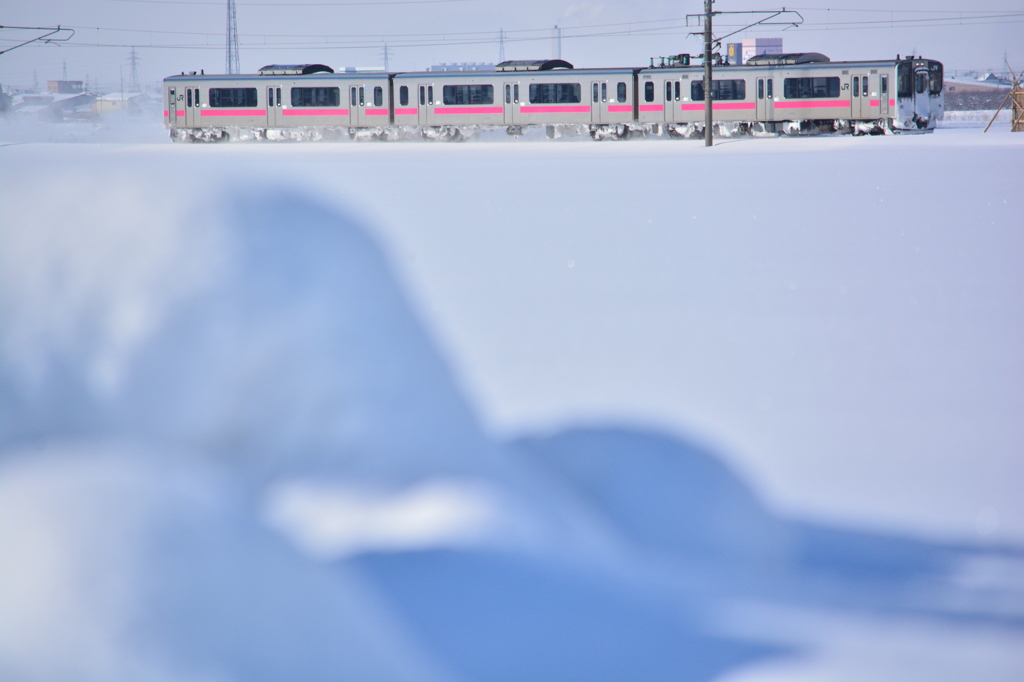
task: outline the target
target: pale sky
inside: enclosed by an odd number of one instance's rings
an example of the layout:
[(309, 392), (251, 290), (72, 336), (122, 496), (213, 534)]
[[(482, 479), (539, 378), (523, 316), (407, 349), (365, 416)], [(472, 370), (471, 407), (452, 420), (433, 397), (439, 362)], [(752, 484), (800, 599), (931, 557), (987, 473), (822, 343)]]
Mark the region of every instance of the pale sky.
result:
[[(418, 70), (438, 62), (496, 62), (498, 57), (497, 31), (507, 30), (506, 58), (542, 58), (552, 56), (551, 27), (563, 27), (562, 56), (580, 67), (645, 65), (651, 56), (701, 51), (699, 40), (687, 36), (684, 15), (701, 11), (701, 0), (594, 1), (408, 0), (403, 3), (343, 0), (236, 0), (242, 71), (251, 72), (266, 64), (322, 62), (332, 66), (381, 66), (384, 42), (390, 44), (390, 70)], [(224, 72), (225, 0), (0, 0), (0, 24), (7, 26), (73, 26), (77, 34), (64, 46), (33, 44), (0, 56), (0, 85), (31, 85), (34, 70), (40, 82), (60, 78), (66, 60), (68, 78), (98, 80), (100, 87), (117, 88), (121, 75), (128, 80), (130, 46), (137, 46), (140, 81), (154, 84), (172, 73), (203, 69), (208, 73)], [(912, 52), (943, 61), (949, 70), (1001, 68), (1005, 52), (1016, 69), (1024, 66), (1024, 3), (1019, 0), (935, 0), (906, 0), (893, 12), (881, 2), (798, 0), (805, 26), (787, 31), (774, 27), (737, 36), (783, 36), (786, 51), (819, 51), (836, 60), (885, 58)], [(762, 9), (771, 5), (742, 0), (717, 0), (717, 11)], [(0, 34), (4, 49), (33, 33), (4, 30)], [(720, 34), (743, 17), (720, 17)]]

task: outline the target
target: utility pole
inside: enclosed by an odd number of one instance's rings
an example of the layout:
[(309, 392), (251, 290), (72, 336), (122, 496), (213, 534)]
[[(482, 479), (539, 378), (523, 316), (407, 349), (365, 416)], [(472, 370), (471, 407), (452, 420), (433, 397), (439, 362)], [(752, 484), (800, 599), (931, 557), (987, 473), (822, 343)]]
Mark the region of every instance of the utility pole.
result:
[(240, 73), (240, 63), (235, 0), (227, 0), (227, 19), (226, 42), (226, 74), (236, 74)]
[(704, 51), (704, 79), (703, 83), (705, 106), (705, 128), (704, 135), (706, 147), (711, 147), (713, 143), (713, 87), (712, 64), (712, 5), (715, 0), (705, 0)]
[(503, 29), (499, 29), (499, 57), (498, 62), (500, 63), (505, 61), (505, 37)]
[(384, 43), (382, 54), (384, 70), (386, 72), (390, 72), (389, 63), (389, 59), (392, 54), (388, 47), (387, 43)]

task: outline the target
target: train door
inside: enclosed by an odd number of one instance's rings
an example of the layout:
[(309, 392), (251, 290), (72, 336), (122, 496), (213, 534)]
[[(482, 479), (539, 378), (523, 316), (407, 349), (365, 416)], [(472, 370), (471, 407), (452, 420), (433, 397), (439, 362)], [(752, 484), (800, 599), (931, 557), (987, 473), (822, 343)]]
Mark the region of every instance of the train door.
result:
[(367, 125), (365, 111), (367, 100), (367, 89), (365, 85), (351, 85), (349, 89), (350, 121), (350, 125), (354, 127), (362, 127)]
[(889, 118), (890, 114), (889, 101), (890, 103), (889, 76), (884, 74), (879, 76), (879, 99), (880, 113), (882, 118)]
[(666, 115), (666, 120), (681, 122), (685, 120), (682, 109), (682, 99), (683, 93), (681, 80), (674, 80), (672, 84), (673, 93), (671, 106), (666, 105), (667, 109), (671, 109), (672, 113), (671, 116)]
[(764, 78), (758, 78), (756, 84), (756, 119), (759, 121), (768, 121), (768, 116), (770, 99), (767, 94), (767, 83), (771, 80)]
[(851, 100), (851, 118), (855, 120), (871, 118), (870, 105), (870, 99), (869, 76), (866, 74), (857, 74), (851, 76), (851, 84), (850, 88)]
[(914, 67), (914, 112), (919, 126), (923, 126), (925, 122), (930, 121), (934, 115), (941, 113), (937, 106), (934, 112), (932, 106), (933, 96), (941, 95), (943, 86), (942, 65), (937, 62), (922, 61), (914, 60)]
[(282, 97), (284, 93), (285, 89), (278, 85), (274, 84), (267, 87), (266, 92), (267, 127), (283, 127), (285, 124), (283, 114)]
[(435, 125), (434, 109), (435, 103), (435, 87), (431, 84), (423, 84), (418, 87), (418, 98), (419, 120), (419, 125)]
[(605, 113), (607, 109), (608, 89), (608, 81), (594, 81), (590, 83), (591, 94), (591, 121), (594, 123), (602, 123), (607, 122), (607, 117)]
[(175, 88), (169, 88), (168, 93), (168, 118), (169, 124), (173, 126), (177, 125), (177, 96)]
[(504, 123), (507, 125), (517, 125), (521, 123), (520, 106), (520, 83), (503, 83), (503, 90)]
[(192, 128), (201, 126), (200, 101), (200, 88), (188, 87), (185, 94), (185, 102), (186, 106), (185, 121), (186, 126)]
[(676, 121), (675, 113), (676, 107), (673, 100), (673, 89), (674, 81), (667, 80), (663, 83), (664, 97), (664, 120), (667, 122), (672, 122)]

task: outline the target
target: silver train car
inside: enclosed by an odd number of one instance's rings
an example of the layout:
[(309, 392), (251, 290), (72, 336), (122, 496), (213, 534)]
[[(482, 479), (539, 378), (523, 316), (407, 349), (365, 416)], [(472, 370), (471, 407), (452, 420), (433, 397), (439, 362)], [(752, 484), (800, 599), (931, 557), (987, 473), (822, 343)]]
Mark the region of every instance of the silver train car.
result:
[[(336, 73), (325, 65), (268, 66), (251, 75), (182, 74), (164, 79), (165, 125), (174, 141), (215, 141), (231, 139), (398, 139), (415, 135), (435, 139), (459, 139), (471, 131), (500, 128), (515, 136), (530, 127), (546, 126), (550, 136), (565, 128), (588, 131), (595, 139), (658, 135), (686, 138), (703, 136), (705, 98), (702, 66), (578, 69), (563, 60), (505, 61), (492, 71), (389, 73), (378, 72)], [(716, 134), (804, 134), (820, 132), (875, 134), (932, 131), (944, 112), (942, 63), (917, 57), (881, 61), (833, 62), (818, 53), (759, 55), (743, 65), (715, 67), (711, 94)]]

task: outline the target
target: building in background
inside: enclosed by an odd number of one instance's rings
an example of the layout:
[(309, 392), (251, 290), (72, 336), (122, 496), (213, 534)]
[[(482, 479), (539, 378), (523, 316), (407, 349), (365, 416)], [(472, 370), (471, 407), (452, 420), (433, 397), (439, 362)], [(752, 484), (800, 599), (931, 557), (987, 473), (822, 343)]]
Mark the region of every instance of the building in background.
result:
[(428, 72), (461, 71), (494, 71), (496, 66), (492, 63), (477, 63), (443, 63), (431, 66), (426, 69)]
[(49, 92), (59, 94), (76, 94), (85, 92), (84, 81), (60, 80), (49, 80), (47, 84)]
[[(783, 38), (745, 38), (741, 44), (742, 48), (740, 64), (744, 63), (753, 56), (764, 54), (783, 54)], [(734, 63), (730, 58), (730, 63)]]

